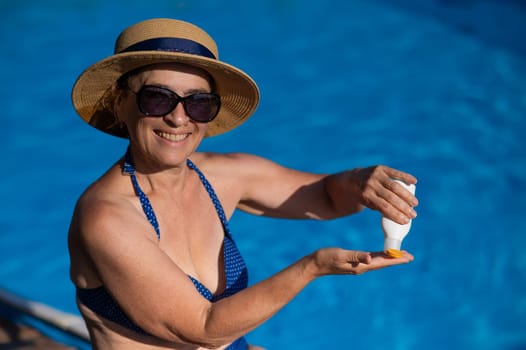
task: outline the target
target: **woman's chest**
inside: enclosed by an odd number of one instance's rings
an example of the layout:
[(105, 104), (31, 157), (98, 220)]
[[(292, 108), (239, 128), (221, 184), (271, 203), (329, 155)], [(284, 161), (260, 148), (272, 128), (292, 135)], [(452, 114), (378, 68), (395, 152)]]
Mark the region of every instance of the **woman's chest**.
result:
[(169, 206), (165, 205), (158, 209), (159, 214), (157, 219), (159, 224), (160, 237), (159, 246), (173, 262), (188, 275), (198, 280), (213, 293), (224, 288), (224, 255), (223, 248), (225, 233), (223, 224), (227, 219), (216, 206), (212, 200), (197, 192), (190, 201), (180, 202), (174, 202)]

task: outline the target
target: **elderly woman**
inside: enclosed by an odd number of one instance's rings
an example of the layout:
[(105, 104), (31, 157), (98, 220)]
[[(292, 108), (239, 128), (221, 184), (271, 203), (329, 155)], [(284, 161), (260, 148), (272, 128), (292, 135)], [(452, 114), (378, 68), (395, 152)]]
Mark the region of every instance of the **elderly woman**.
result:
[(124, 156), (83, 193), (76, 206), (69, 233), (71, 276), (77, 291), (77, 302), (88, 328), (94, 349), (257, 349), (248, 345), (243, 336), (267, 320), (294, 298), (305, 286), (320, 276), (332, 274), (359, 274), (384, 267), (410, 262), (414, 257), (406, 252), (396, 259), (385, 254), (331, 248), (319, 249), (258, 284), (248, 286), (247, 270), (227, 222), (236, 209), (257, 215), (285, 218), (329, 219), (357, 213), (367, 206), (402, 224), (415, 217), (416, 198), (391, 178), (397, 178), (411, 185), (417, 181), (412, 175), (384, 166), (362, 168), (330, 175), (322, 175), (292, 170), (254, 155), (201, 153), (196, 150), (203, 138), (223, 133), (241, 124), (255, 111), (259, 98), (258, 88), (251, 78), (240, 70), (219, 60), (215, 43), (203, 30), (189, 23), (170, 19), (152, 19), (130, 26), (118, 37), (113, 55), (91, 66), (80, 75), (74, 86), (72, 96), (75, 108), (81, 117), (91, 125), (107, 133), (129, 139), (129, 146)]

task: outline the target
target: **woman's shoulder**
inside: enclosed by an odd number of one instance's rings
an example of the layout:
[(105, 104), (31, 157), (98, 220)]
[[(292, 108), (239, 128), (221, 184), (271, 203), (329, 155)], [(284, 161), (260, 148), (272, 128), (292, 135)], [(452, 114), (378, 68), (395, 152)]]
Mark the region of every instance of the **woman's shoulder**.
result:
[(221, 173), (222, 172), (227, 172), (232, 175), (233, 173), (241, 175), (245, 173), (253, 172), (263, 167), (267, 167), (276, 164), (263, 157), (252, 154), (239, 152), (225, 153), (201, 152), (195, 154), (190, 158), (198, 167), (204, 171), (215, 172)]
[(113, 225), (117, 221), (121, 220), (125, 222), (133, 213), (139, 213), (137, 206), (134, 203), (135, 194), (130, 184), (129, 176), (122, 174), (118, 166), (115, 166), (90, 185), (81, 195), (77, 201), (75, 209), (75, 217), (79, 219), (83, 227), (90, 227), (95, 224), (102, 225)]
[(111, 205), (112, 203), (119, 202), (124, 197), (125, 193), (122, 185), (122, 181), (118, 178), (122, 176), (114, 166), (88, 186), (80, 196), (78, 200), (78, 204), (83, 205), (91, 205), (95, 204), (102, 205)]
[(247, 159), (255, 157), (254, 155), (246, 153), (238, 152), (223, 153), (209, 152), (196, 152), (190, 157), (192, 161), (206, 164), (218, 162), (218, 163), (227, 162), (238, 162)]

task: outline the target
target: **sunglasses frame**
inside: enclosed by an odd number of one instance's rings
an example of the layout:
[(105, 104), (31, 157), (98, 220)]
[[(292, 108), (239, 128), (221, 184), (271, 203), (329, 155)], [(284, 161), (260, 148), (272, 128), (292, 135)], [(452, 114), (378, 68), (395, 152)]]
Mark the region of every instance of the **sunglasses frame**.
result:
[[(196, 122), (203, 123), (208, 123), (214, 120), (217, 116), (220, 110), (221, 106), (221, 99), (219, 95), (215, 93), (198, 92), (184, 97), (179, 96), (178, 94), (171, 90), (167, 88), (161, 86), (153, 85), (144, 85), (136, 92), (130, 89), (128, 90), (136, 95), (136, 103), (139, 111), (146, 116), (155, 117), (163, 117), (173, 112), (178, 105), (182, 103), (185, 114), (192, 120)], [(145, 111), (141, 102), (141, 98), (143, 98), (143, 92), (148, 89), (154, 89), (162, 92), (167, 93), (167, 96), (172, 96), (171, 101), (175, 100), (176, 101), (172, 108), (163, 114), (155, 114)], [(214, 115), (210, 117), (206, 120), (202, 120), (196, 119), (188, 109), (187, 102), (185, 101), (191, 100), (197, 96), (203, 96), (212, 97), (217, 99), (217, 110)]]

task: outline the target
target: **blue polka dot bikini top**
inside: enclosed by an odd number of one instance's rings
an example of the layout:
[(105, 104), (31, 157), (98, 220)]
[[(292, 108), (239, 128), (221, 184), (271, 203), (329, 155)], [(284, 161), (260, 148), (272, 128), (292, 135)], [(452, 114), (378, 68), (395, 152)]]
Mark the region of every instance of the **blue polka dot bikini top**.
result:
[[(203, 174), (194, 163), (187, 159), (187, 166), (198, 174), (200, 180), (207, 191), (214, 205), (223, 227), (225, 234), (223, 242), (223, 250), (226, 284), (225, 290), (221, 294), (215, 295), (205, 286), (192, 276), (188, 275), (198, 292), (209, 301), (214, 302), (232, 295), (246, 288), (248, 284), (248, 272), (244, 261), (232, 238), (223, 208), (212, 187)], [(141, 334), (149, 334), (131, 321), (118, 304), (104, 287), (104, 286), (88, 289), (76, 287), (76, 293), (79, 301), (100, 316)], [(124, 160), (124, 172), (130, 175), (135, 190), (140, 200), (142, 208), (148, 220), (153, 227), (160, 240), (160, 229), (150, 201), (140, 187), (137, 180), (129, 149)], [(242, 337), (231, 344), (226, 350), (245, 350), (248, 346), (246, 340)]]

